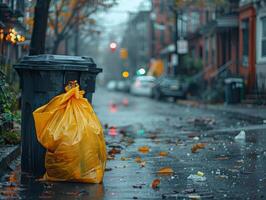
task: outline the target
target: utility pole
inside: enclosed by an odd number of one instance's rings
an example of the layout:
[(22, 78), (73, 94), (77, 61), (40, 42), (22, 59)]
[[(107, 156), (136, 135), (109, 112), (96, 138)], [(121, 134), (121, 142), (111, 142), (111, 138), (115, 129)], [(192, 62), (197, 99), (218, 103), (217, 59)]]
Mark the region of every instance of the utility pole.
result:
[(80, 35), (79, 30), (79, 22), (80, 22), (79, 20), (80, 14), (78, 9), (77, 14), (77, 20), (75, 26), (76, 31), (75, 29), (74, 44), (74, 55), (77, 56), (79, 55), (79, 39)]
[(174, 66), (174, 76), (177, 76), (178, 68), (178, 67), (180, 64), (180, 62), (178, 61), (180, 61), (178, 53), (178, 47), (177, 42), (179, 38), (178, 25), (178, 21), (179, 15), (177, 10), (175, 9), (173, 9), (175, 21), (174, 19), (175, 32), (174, 30), (175, 33), (174, 38), (175, 50), (176, 62)]
[(48, 18), (48, 14), (50, 2), (52, 0), (44, 0), (46, 1), (41, 0), (37, 0), (37, 1), (34, 12), (34, 22), (33, 29), (32, 33), (30, 46), (30, 50), (29, 54), (32, 55), (36, 55), (45, 53), (45, 41), (47, 25)]

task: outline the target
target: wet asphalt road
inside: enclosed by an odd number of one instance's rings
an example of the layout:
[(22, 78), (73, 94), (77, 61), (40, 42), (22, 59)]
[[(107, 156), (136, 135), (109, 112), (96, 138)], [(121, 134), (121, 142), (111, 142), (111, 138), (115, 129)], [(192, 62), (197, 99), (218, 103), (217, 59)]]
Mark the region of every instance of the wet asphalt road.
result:
[[(265, 126), (260, 122), (252, 122), (244, 121), (241, 116), (220, 112), (215, 112), (193, 107), (180, 106), (173, 102), (159, 102), (143, 97), (135, 97), (127, 94), (115, 92), (110, 92), (98, 87), (93, 100), (94, 108), (105, 128), (107, 147), (109, 153), (107, 167), (103, 184), (51, 183), (38, 182), (27, 174), (20, 174), (19, 165), (14, 164), (11, 168), (16, 167), (14, 171), (6, 175), (0, 185), (0, 199), (106, 199), (218, 199), (266, 199), (266, 139)], [(195, 175), (199, 171), (205, 174), (199, 177), (203, 181), (187, 180), (188, 175)], [(242, 129), (246, 132), (246, 138), (241, 140), (233, 139)], [(204, 144), (204, 148), (192, 153), (191, 148), (198, 143)], [(165, 167), (170, 168), (174, 172), (163, 174), (157, 173), (160, 169)], [(159, 187), (153, 189), (151, 185), (154, 179), (160, 179)]]

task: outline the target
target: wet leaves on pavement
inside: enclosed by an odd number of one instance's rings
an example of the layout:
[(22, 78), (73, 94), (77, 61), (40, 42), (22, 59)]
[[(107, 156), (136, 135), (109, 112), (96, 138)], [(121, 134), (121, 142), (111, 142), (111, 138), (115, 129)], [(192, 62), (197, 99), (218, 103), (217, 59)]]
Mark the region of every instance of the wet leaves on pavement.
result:
[(164, 167), (157, 171), (157, 174), (162, 175), (172, 175), (170, 174), (174, 173), (173, 169), (169, 167)]
[(145, 154), (149, 152), (150, 150), (151, 149), (147, 146), (141, 146), (143, 147), (139, 147), (138, 150), (140, 152)]
[(160, 179), (154, 179), (151, 185), (152, 189), (155, 189), (159, 187), (160, 183)]
[(193, 145), (191, 149), (191, 152), (194, 153), (195, 153), (199, 150), (205, 148), (206, 144), (202, 143), (198, 143), (194, 145)]
[(159, 153), (159, 156), (163, 156), (161, 157), (166, 156), (168, 155), (168, 152), (165, 152), (163, 151)]
[(139, 163), (143, 162), (142, 161), (141, 157), (136, 157), (135, 160), (135, 162)]

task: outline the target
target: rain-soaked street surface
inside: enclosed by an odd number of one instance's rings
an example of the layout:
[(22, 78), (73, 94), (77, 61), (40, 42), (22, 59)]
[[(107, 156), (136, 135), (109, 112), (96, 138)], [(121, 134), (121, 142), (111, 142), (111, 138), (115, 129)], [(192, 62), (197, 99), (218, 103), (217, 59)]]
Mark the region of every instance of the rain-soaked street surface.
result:
[[(246, 121), (240, 116), (219, 112), (215, 112), (192, 107), (180, 106), (172, 102), (159, 102), (148, 98), (131, 96), (123, 93), (109, 92), (98, 87), (93, 100), (94, 107), (105, 129), (108, 154), (108, 161), (103, 184), (86, 184), (70, 183), (40, 182), (26, 174), (20, 174), (19, 165), (13, 164), (10, 168), (17, 167), (14, 171), (4, 176), (0, 186), (0, 199), (138, 199), (266, 199), (266, 140), (265, 125), (260, 121)], [(234, 139), (242, 131), (246, 137), (242, 139)]]

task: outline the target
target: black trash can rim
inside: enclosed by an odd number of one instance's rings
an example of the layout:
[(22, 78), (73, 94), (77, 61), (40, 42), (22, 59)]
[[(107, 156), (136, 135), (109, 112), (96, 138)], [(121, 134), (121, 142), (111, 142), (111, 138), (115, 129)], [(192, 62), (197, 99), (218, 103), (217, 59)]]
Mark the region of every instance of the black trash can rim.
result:
[(98, 73), (102, 72), (102, 69), (98, 68), (96, 68), (96, 64), (94, 63), (93, 59), (89, 57), (60, 55), (42, 54), (41, 55), (27, 56), (23, 57), (18, 64), (15, 64), (14, 67), (16, 69), (40, 70), (61, 70), (82, 71), (88, 71), (92, 73)]

